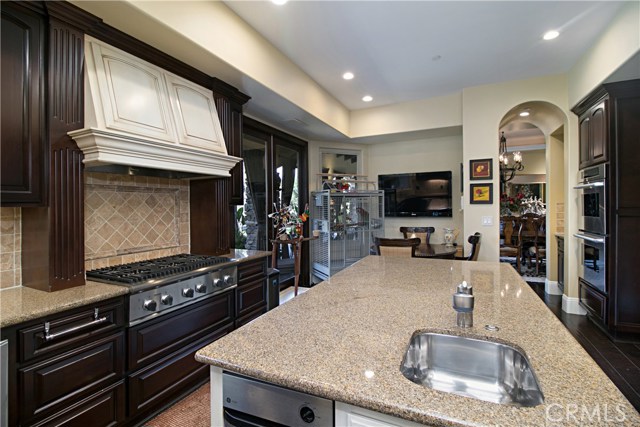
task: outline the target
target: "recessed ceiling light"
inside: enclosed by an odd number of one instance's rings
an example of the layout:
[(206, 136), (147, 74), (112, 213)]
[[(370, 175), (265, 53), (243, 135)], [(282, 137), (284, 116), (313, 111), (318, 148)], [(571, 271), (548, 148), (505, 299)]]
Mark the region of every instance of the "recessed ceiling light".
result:
[(287, 3), (289, 1), (287, 0), (271, 0), (274, 4), (279, 5), (283, 5)]
[(341, 76), (346, 80), (350, 80), (354, 78), (354, 74), (351, 72), (346, 72)]
[(367, 95), (362, 98), (362, 101), (367, 102), (371, 102), (373, 99), (373, 97), (369, 95)]
[(522, 117), (526, 117), (530, 115), (530, 112), (528, 111), (523, 111), (519, 113), (519, 116)]
[(546, 40), (552, 40), (558, 37), (559, 36), (559, 32), (555, 30), (552, 30), (547, 32), (543, 35), (543, 39)]

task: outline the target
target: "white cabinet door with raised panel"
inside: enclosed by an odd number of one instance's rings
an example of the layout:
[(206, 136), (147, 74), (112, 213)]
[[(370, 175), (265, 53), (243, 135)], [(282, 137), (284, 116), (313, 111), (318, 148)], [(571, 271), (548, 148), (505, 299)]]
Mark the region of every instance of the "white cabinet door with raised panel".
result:
[(384, 414), (336, 401), (335, 404), (335, 422), (336, 426), (349, 427), (419, 427), (423, 425)]
[(156, 67), (122, 51), (104, 44), (91, 38), (87, 38), (88, 47), (87, 64), (88, 78), (95, 84), (91, 84), (92, 98), (99, 97), (100, 101), (93, 103), (96, 113), (97, 120), (104, 120), (104, 124), (96, 123), (99, 128), (102, 124), (108, 129), (133, 133), (175, 143), (176, 134), (171, 111), (168, 93), (162, 71)]
[(215, 151), (226, 154), (227, 152), (218, 118), (212, 91), (208, 90), (189, 81), (170, 73), (165, 73), (173, 114), (177, 127), (178, 143)]

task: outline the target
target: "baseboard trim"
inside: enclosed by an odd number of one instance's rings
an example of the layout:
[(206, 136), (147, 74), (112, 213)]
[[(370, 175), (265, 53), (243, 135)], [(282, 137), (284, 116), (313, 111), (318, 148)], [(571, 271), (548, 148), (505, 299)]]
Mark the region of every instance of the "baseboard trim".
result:
[(582, 315), (586, 315), (586, 310), (579, 305), (579, 298), (575, 297), (568, 297), (564, 294), (562, 297), (562, 310), (567, 313), (572, 314)]
[(562, 295), (563, 293), (559, 286), (557, 281), (553, 281), (546, 279), (545, 280), (545, 293), (552, 295)]

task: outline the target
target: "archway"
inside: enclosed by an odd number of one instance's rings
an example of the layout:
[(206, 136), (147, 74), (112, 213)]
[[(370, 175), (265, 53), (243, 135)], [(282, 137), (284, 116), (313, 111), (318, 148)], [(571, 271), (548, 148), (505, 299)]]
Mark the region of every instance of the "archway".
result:
[[(505, 134), (507, 153), (520, 152), (523, 168), (512, 173), (502, 175), (500, 187), (501, 203), (501, 215), (506, 213), (505, 206), (514, 207), (509, 201), (516, 200), (515, 206), (519, 209), (515, 214), (521, 214), (523, 199), (544, 201), (545, 226), (544, 249), (537, 252), (544, 261), (541, 265), (545, 269), (536, 274), (536, 268), (524, 268), (522, 273), (527, 281), (544, 281), (546, 293), (561, 294), (563, 289), (558, 288), (557, 242), (554, 235), (564, 233), (564, 198), (565, 194), (564, 153), (565, 127), (567, 118), (560, 108), (550, 103), (541, 101), (531, 101), (514, 106), (503, 116), (499, 126), (499, 135)], [(509, 154), (509, 162), (513, 166), (513, 154)], [(524, 247), (522, 251), (529, 251), (529, 247)]]

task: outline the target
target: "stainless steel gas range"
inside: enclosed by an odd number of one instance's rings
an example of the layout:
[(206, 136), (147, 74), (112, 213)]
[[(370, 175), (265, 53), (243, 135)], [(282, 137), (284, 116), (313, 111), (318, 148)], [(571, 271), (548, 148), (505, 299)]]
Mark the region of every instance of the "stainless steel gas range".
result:
[(236, 286), (237, 280), (237, 269), (230, 258), (202, 255), (181, 254), (172, 256), (125, 264), (87, 271), (87, 278), (91, 280), (116, 285), (129, 287), (129, 327), (174, 311), (218, 294)]

